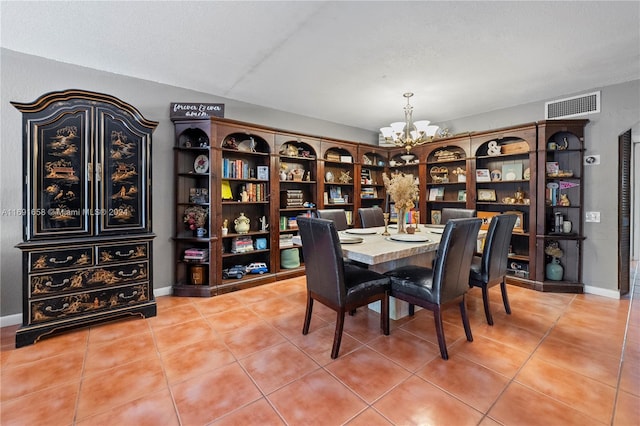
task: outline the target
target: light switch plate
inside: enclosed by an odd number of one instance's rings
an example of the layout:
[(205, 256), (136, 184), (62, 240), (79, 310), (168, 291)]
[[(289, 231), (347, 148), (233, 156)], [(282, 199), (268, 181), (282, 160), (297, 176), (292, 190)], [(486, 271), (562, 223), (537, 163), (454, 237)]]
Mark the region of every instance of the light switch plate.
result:
[(600, 222), (600, 212), (587, 211), (589, 212), (585, 212), (585, 221), (588, 222)]

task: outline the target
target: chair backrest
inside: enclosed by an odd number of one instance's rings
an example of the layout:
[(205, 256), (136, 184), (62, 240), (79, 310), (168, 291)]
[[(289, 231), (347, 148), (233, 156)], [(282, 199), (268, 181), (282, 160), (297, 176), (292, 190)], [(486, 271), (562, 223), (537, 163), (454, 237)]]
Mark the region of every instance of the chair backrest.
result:
[(441, 212), (441, 223), (446, 224), (448, 220), (452, 219), (463, 218), (469, 218), (476, 217), (476, 209), (448, 208), (443, 208)]
[(362, 228), (368, 228), (373, 227), (384, 226), (384, 217), (382, 209), (379, 207), (372, 207), (368, 208), (359, 208), (358, 211)]
[(319, 218), (298, 217), (297, 222), (299, 231), (302, 241), (302, 246), (308, 290), (321, 296), (336, 305), (344, 306), (346, 302), (346, 289), (344, 281), (344, 266), (342, 250), (336, 228), (333, 221)]
[(513, 228), (517, 220), (517, 216), (512, 214), (502, 214), (493, 217), (490, 223), (484, 245), (483, 253), (481, 261), (481, 279), (486, 283), (502, 278), (506, 273), (508, 262), (508, 254)]
[(478, 218), (468, 218), (466, 219), (451, 219), (445, 226), (433, 266), (433, 290), (436, 303), (440, 304), (464, 294), (469, 288), (469, 282), (470, 268), (482, 220)]
[(348, 226), (346, 217), (346, 213), (344, 209), (318, 209), (317, 212), (319, 218), (331, 220), (334, 222), (337, 231), (342, 231), (348, 229)]

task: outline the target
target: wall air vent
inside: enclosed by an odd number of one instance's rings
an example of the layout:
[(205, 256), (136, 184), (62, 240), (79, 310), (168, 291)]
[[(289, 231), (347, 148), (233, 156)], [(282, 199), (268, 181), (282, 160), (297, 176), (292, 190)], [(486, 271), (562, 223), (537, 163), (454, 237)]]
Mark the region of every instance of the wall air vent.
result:
[(596, 113), (600, 113), (600, 91), (595, 92), (568, 98), (561, 99), (545, 103), (545, 119), (561, 119)]

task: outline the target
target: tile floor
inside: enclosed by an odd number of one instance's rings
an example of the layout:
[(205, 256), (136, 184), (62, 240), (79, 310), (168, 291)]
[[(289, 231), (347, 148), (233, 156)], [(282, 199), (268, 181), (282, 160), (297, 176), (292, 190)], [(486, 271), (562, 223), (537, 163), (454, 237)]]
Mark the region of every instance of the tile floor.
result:
[(4, 425), (345, 425), (531, 425), (640, 425), (640, 290), (635, 286), (635, 297), (617, 300), (597, 296), (542, 293), (509, 286), (513, 315), (505, 315), (497, 287), (491, 290), (495, 327), (486, 326), (479, 289), (470, 290), (469, 306), (474, 342), (466, 342), (457, 309), (447, 310), (445, 330), (451, 359), (443, 361), (439, 355), (431, 314), (421, 310), (413, 317), (392, 322), (391, 336), (380, 335), (378, 314), (363, 308), (347, 320), (339, 359), (329, 359), (334, 329), (334, 314), (317, 302), (309, 336), (301, 335), (305, 300), (305, 278), (297, 278), (210, 299), (159, 297), (157, 317), (124, 321), (69, 333), (14, 350), (15, 327), (2, 328), (0, 423)]

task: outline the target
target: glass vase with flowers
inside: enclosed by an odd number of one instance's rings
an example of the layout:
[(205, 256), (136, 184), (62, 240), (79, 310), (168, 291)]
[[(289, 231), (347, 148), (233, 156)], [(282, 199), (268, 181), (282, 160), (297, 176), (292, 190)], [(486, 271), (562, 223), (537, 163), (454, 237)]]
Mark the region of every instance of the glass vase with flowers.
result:
[(418, 196), (419, 190), (414, 177), (410, 174), (398, 173), (392, 174), (390, 178), (386, 173), (383, 173), (383, 181), (387, 192), (394, 203), (394, 207), (398, 215), (398, 234), (405, 233), (405, 217), (407, 212), (415, 206), (414, 202)]

